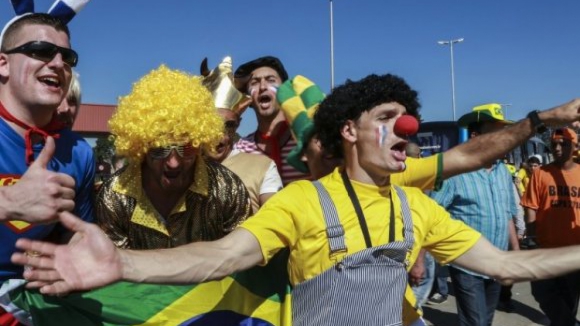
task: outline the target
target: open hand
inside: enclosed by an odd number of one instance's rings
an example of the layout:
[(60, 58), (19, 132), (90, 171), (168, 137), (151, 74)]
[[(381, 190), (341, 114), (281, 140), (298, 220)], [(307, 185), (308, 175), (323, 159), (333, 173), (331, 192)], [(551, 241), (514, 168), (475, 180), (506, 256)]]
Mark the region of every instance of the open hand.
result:
[(57, 245), (46, 242), (21, 239), (16, 242), (16, 247), (24, 251), (33, 252), (34, 256), (19, 252), (12, 255), (12, 263), (28, 266), (24, 273), (24, 278), (31, 282), (26, 285), (30, 288), (40, 288), (40, 293), (54, 295), (62, 295), (77, 290), (86, 290), (103, 286), (121, 279), (122, 270), (121, 257), (118, 250), (99, 227), (93, 224), (85, 222), (68, 212), (62, 212), (60, 216), (60, 221), (63, 225), (76, 233), (67, 245)]

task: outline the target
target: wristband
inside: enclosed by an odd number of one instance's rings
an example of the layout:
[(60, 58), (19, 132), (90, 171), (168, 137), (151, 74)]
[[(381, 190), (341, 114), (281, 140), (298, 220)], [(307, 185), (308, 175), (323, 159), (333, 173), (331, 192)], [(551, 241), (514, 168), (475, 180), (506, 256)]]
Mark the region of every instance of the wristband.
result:
[(528, 113), (527, 118), (529, 118), (533, 127), (537, 133), (541, 134), (547, 131), (547, 128), (545, 124), (541, 120), (539, 116), (539, 111), (535, 110)]

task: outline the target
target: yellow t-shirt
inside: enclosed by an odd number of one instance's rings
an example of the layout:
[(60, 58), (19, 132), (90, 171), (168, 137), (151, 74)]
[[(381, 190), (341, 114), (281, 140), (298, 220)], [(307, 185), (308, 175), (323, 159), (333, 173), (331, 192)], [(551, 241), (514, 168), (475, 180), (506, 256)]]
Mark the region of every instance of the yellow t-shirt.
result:
[(515, 176), (517, 172), (517, 170), (515, 166), (513, 164), (505, 163), (505, 165), (507, 169), (511, 175), (511, 176)]
[[(417, 187), (423, 190), (431, 190), (439, 188), (442, 181), (443, 158), (443, 154), (438, 154), (419, 159), (408, 157), (405, 162), (406, 166), (405, 171), (391, 175), (391, 183), (398, 186)], [(412, 307), (416, 307), (416, 298), (410, 286), (407, 286), (405, 295), (404, 310), (404, 314), (405, 326), (414, 321), (419, 317), (419, 313)]]
[(442, 158), (444, 157), (440, 154), (436, 154), (425, 158), (417, 159), (408, 157), (405, 162), (406, 166), (405, 172), (391, 174), (391, 183), (400, 186), (417, 187), (423, 190), (431, 190), (435, 187), (438, 187), (441, 182), (441, 178), (443, 165)]
[(530, 180), (527, 172), (526, 169), (522, 168), (517, 172), (516, 177), (521, 181), (518, 186), (518, 190), (523, 194), (527, 188), (529, 181)]
[[(358, 219), (344, 186), (338, 168), (333, 173), (319, 180), (329, 193), (336, 207), (340, 221), (345, 230), (345, 242), (349, 252), (329, 257), (329, 245), (327, 239), (325, 222), (315, 187), (308, 181), (300, 181), (292, 183), (271, 198), (255, 215), (244, 222), (241, 226), (254, 234), (260, 243), (265, 263), (281, 249), (286, 247), (290, 248), (289, 269), (290, 282), (295, 285), (317, 276), (331, 267), (345, 256), (361, 251), (366, 247)], [(481, 235), (458, 220), (451, 219), (448, 213), (418, 188), (404, 188), (407, 195), (413, 221), (415, 242), (409, 258), (412, 267), (422, 246), (432, 253), (436, 259), (442, 263), (449, 263), (472, 247)], [(388, 196), (392, 189), (390, 186), (380, 187), (352, 181), (353, 187), (363, 209), (373, 246), (388, 242), (390, 202)], [(415, 301), (410, 288), (407, 288), (404, 312), (406, 321), (416, 320), (418, 314), (412, 307)], [(395, 207), (395, 230), (402, 230), (403, 224), (398, 195), (393, 191), (393, 203)], [(402, 240), (402, 232), (395, 232), (396, 240)]]

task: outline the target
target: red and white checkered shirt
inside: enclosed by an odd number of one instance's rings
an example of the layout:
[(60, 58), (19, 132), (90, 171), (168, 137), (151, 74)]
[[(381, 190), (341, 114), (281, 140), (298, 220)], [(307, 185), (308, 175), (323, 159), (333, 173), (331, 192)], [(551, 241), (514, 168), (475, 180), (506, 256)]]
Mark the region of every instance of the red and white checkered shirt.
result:
[[(299, 180), (310, 179), (310, 175), (300, 172), (287, 163), (287, 159), (289, 152), (296, 146), (296, 142), (291, 136), (285, 143), (281, 144), (279, 138), (278, 139), (278, 144), (281, 145), (280, 152), (280, 157), (273, 157), (267, 154), (258, 148), (256, 141), (257, 136), (255, 132), (242, 138), (235, 144), (235, 148), (243, 152), (255, 154), (261, 154), (269, 156), (276, 164), (284, 186), (291, 182)], [(275, 135), (274, 138), (282, 135)], [(283, 132), (279, 134), (284, 134)]]

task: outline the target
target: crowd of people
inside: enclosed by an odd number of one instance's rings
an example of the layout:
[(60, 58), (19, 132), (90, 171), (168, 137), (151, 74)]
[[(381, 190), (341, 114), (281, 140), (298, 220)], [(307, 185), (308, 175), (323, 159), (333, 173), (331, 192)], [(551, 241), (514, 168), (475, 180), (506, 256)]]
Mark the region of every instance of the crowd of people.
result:
[[(544, 111), (531, 111), (526, 118), (510, 124), (500, 112), (477, 108), (458, 121), (470, 131), (471, 139), (442, 153), (425, 158), (408, 156), (409, 117), (419, 118), (418, 94), (400, 76), (373, 74), (356, 81), (349, 80), (325, 96), (315, 83), (300, 75), (290, 78), (281, 61), (273, 56), (260, 57), (234, 68), (230, 57), (211, 70), (202, 62), (200, 76), (160, 66), (139, 80), (128, 95), (121, 98), (110, 124), (117, 151), (128, 161), (94, 192), (94, 160), (90, 146), (70, 129), (80, 102), (80, 88), (73, 69), (78, 61), (65, 22), (49, 14), (31, 13), (16, 19), (5, 28), (0, 47), (0, 176), (11, 179), (0, 187), (1, 254), (0, 281), (22, 277), (47, 296), (97, 288), (121, 280), (150, 283), (177, 284), (208, 282), (270, 261), (279, 251), (288, 250), (288, 280), (292, 287), (292, 317), (294, 325), (422, 325), (421, 309), (411, 288), (422, 282), (423, 263), (432, 258), (449, 268), (457, 296), (459, 325), (491, 325), (503, 285), (532, 280), (534, 295), (553, 325), (575, 325), (580, 291), (580, 244), (577, 164), (571, 159), (578, 141), (575, 131), (562, 127), (580, 120), (580, 98)], [(545, 127), (552, 127), (553, 163), (523, 173), (517, 185), (499, 158)], [(520, 198), (527, 222), (527, 235), (534, 237), (537, 249), (520, 251), (516, 223)], [(234, 139), (243, 111), (250, 106), (257, 116), (257, 131), (238, 140)], [(19, 325), (14, 316), (0, 309), (0, 325)]]

